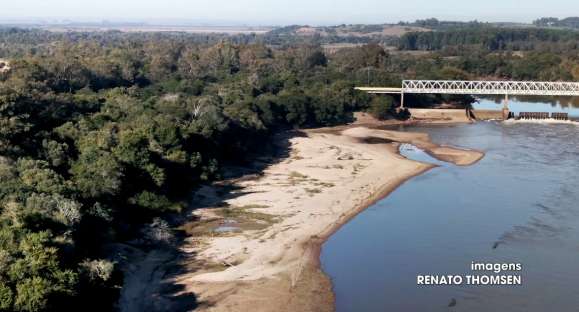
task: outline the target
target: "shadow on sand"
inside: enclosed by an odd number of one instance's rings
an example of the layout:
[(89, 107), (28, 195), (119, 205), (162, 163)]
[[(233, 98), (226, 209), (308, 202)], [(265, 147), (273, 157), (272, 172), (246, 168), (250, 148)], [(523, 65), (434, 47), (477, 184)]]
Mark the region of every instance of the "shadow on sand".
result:
[[(175, 237), (170, 243), (159, 245), (132, 247), (125, 246), (133, 256), (129, 264), (119, 302), (119, 310), (124, 312), (143, 311), (161, 312), (176, 311), (189, 311), (201, 307), (209, 307), (214, 303), (208, 302), (200, 302), (195, 294), (187, 290), (185, 286), (175, 281), (181, 276), (207, 269), (207, 265), (195, 259), (195, 254), (183, 252), (182, 247), (187, 244), (186, 238), (196, 235), (182, 228), (194, 226), (200, 221), (195, 219), (191, 212), (200, 208), (217, 208), (227, 206), (226, 201), (247, 194), (236, 183), (243, 180), (259, 178), (265, 169), (290, 157), (291, 139), (295, 137), (303, 137), (308, 135), (299, 131), (289, 131), (275, 135), (270, 145), (264, 146), (263, 150), (246, 158), (255, 160), (251, 163), (233, 164), (227, 164), (222, 171), (223, 180), (215, 183), (209, 188), (215, 192), (214, 196), (193, 196), (188, 210), (180, 214), (171, 216), (168, 220), (171, 228), (177, 229)], [(216, 270), (224, 270), (226, 266), (212, 268)]]

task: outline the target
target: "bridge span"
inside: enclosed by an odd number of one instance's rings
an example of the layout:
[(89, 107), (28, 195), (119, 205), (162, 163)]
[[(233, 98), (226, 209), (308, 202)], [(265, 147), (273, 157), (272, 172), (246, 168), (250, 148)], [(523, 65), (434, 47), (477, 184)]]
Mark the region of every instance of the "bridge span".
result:
[(492, 95), (534, 95), (557, 96), (579, 96), (579, 82), (543, 82), (521, 81), (463, 81), (441, 80), (404, 80), (401, 88), (365, 87), (359, 87), (355, 89), (372, 93), (409, 93), (452, 94)]
[(401, 107), (404, 107), (404, 94), (459, 94), (482, 95), (505, 95), (505, 108), (508, 106), (508, 95), (533, 95), (556, 96), (579, 96), (579, 82), (545, 82), (523, 81), (480, 81), (448, 80), (402, 80), (402, 88), (364, 87), (357, 87), (355, 89), (375, 94), (401, 94)]

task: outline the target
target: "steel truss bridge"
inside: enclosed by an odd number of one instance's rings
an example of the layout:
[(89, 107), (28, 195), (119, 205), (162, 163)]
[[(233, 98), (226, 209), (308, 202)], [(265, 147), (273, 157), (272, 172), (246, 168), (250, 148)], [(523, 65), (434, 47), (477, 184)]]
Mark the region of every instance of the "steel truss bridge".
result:
[(401, 94), (401, 106), (404, 106), (404, 93), (419, 94), (459, 94), (482, 95), (505, 95), (507, 101), (509, 95), (533, 95), (556, 96), (579, 96), (579, 82), (544, 82), (522, 81), (464, 81), (442, 80), (404, 80), (401, 88), (359, 87), (355, 89), (370, 93), (379, 94)]

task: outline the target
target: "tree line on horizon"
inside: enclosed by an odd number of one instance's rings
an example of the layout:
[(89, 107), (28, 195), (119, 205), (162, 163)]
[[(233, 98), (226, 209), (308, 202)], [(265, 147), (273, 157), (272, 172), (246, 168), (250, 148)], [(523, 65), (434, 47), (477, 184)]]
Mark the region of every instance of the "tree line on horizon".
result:
[(561, 19), (552, 17), (544, 17), (533, 21), (533, 25), (535, 25), (541, 27), (561, 27), (566, 28), (579, 29), (579, 17), (569, 17)]
[(532, 51), (565, 52), (565, 53), (576, 52), (579, 48), (579, 32), (559, 29), (537, 28), (509, 28), (487, 27), (477, 27), (475, 28), (460, 28), (444, 31), (422, 32), (413, 32), (405, 34), (400, 38), (398, 46), (399, 50), (420, 50), (435, 51), (439, 50), (450, 49), (451, 53), (455, 53), (452, 47), (465, 48), (469, 50), (506, 51)]

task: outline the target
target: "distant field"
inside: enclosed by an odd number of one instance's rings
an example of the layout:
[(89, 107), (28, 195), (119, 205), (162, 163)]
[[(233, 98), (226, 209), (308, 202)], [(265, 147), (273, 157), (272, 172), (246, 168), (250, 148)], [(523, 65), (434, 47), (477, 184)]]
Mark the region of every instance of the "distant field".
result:
[[(260, 26), (204, 26), (182, 25), (157, 25), (135, 24), (103, 24), (95, 23), (47, 24), (41, 22), (37, 23), (11, 24), (2, 24), (5, 26), (11, 26), (29, 28), (36, 28), (54, 32), (71, 32), (75, 31), (86, 32), (103, 32), (110, 31), (133, 32), (180, 32), (196, 34), (225, 34), (229, 35), (246, 34), (264, 34), (276, 29), (276, 27)], [(381, 24), (379, 25), (350, 25), (328, 26), (300, 26), (296, 28), (292, 26), (277, 28), (282, 35), (312, 37), (314, 36), (327, 37), (373, 38), (388, 37), (400, 37), (409, 32), (427, 32), (432, 30), (422, 27)]]
[(325, 36), (336, 35), (340, 37), (350, 36), (357, 37), (379, 37), (383, 36), (400, 37), (409, 32), (427, 32), (432, 30), (426, 28), (410, 26), (388, 25), (370, 25), (366, 28), (366, 26), (354, 25), (346, 25), (348, 26), (318, 27), (304, 26), (295, 30), (295, 35), (310, 36), (318, 35), (323, 37)]
[(82, 26), (74, 25), (70, 26), (64, 25), (39, 25), (38, 28), (44, 29), (49, 31), (58, 32), (80, 31), (97, 32), (111, 31), (115, 30), (125, 32), (176, 32), (197, 33), (201, 34), (206, 33), (239, 34), (249, 34), (253, 33), (258, 34), (262, 34), (274, 29), (269, 27), (218, 26), (159, 26), (149, 25), (137, 26), (133, 25), (123, 26)]

